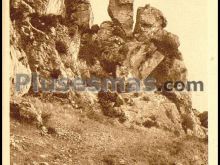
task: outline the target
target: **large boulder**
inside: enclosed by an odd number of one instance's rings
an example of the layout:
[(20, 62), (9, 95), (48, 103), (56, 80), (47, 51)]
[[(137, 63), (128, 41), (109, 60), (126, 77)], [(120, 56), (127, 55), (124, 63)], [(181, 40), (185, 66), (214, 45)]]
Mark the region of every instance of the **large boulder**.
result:
[(119, 23), (125, 32), (128, 36), (132, 34), (133, 22), (133, 0), (110, 0), (109, 3), (108, 12), (114, 23)]
[(138, 8), (136, 20), (136, 23), (134, 31), (135, 34), (143, 35), (144, 34), (146, 36), (156, 31), (165, 27), (166, 25), (166, 20), (162, 13), (157, 9), (153, 7), (149, 6), (151, 5), (145, 5), (147, 6)]

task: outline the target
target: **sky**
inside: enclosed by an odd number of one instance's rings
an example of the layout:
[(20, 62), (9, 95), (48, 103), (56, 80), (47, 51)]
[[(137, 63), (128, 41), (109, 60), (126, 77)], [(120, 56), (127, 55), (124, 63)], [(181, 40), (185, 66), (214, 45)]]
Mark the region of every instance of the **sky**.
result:
[[(182, 0), (134, 0), (134, 18), (135, 20), (137, 8), (144, 6), (148, 4), (161, 10), (167, 19), (168, 23), (166, 30), (171, 32), (179, 36), (181, 46), (179, 48), (183, 55), (184, 61), (188, 70), (188, 77), (189, 81), (203, 81), (205, 89), (205, 91), (201, 92), (192, 92), (193, 102), (193, 107), (201, 111), (208, 111), (208, 94), (207, 90), (208, 84), (207, 61), (211, 58), (212, 54), (208, 54), (208, 17), (207, 0), (194, 0), (190, 1)], [(107, 10), (109, 0), (91, 0), (92, 7), (94, 16), (94, 24), (99, 24), (104, 21), (110, 20)]]

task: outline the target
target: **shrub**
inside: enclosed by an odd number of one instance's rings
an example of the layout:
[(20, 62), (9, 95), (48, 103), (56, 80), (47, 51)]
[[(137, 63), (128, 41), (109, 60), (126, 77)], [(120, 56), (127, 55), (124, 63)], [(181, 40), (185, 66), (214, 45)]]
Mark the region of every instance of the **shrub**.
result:
[(66, 54), (68, 49), (67, 45), (63, 42), (62, 41), (58, 41), (55, 43), (56, 49), (57, 51), (62, 54)]

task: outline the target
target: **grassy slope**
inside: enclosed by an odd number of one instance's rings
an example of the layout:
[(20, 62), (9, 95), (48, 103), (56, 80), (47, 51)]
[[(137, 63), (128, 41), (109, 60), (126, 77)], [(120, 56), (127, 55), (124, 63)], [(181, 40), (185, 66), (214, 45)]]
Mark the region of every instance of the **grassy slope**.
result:
[(134, 126), (125, 126), (121, 124), (116, 120), (107, 118), (100, 113), (94, 113), (87, 111), (83, 111), (74, 108), (70, 105), (55, 101), (51, 101), (51, 103), (42, 103), (38, 100), (34, 105), (41, 108), (43, 112), (50, 112), (51, 116), (47, 122), (47, 125), (56, 128), (57, 134), (45, 134), (40, 129), (33, 125), (19, 121), (15, 119), (11, 119), (11, 162), (18, 165), (39, 163), (40, 162), (46, 162), (51, 165), (55, 164), (80, 165), (115, 165), (119, 164), (134, 165), (170, 165), (180, 163), (184, 165), (194, 165), (207, 164), (207, 142), (191, 137), (178, 137), (166, 131), (154, 128), (147, 129), (145, 128), (138, 128)]

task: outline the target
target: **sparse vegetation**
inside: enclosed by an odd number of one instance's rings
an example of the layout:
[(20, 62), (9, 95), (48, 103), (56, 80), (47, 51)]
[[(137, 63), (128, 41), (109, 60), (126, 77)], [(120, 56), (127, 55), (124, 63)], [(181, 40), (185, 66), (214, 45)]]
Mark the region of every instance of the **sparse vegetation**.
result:
[(68, 48), (66, 44), (64, 42), (60, 41), (56, 41), (55, 46), (56, 46), (56, 50), (61, 54), (67, 54)]

